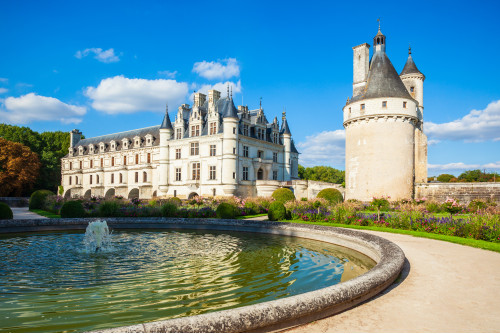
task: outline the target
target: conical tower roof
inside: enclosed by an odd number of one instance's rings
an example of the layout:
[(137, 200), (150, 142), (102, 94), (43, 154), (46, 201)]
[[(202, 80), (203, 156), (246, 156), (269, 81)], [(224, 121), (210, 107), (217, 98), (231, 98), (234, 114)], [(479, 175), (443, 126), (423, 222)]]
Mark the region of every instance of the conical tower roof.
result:
[(411, 53), (411, 48), (409, 48), (409, 53), (407, 61), (403, 69), (400, 74), (400, 75), (413, 74), (421, 74), (423, 75), (418, 69), (412, 58)]
[(160, 127), (160, 129), (173, 129), (168, 113), (168, 106), (164, 117), (164, 118)]

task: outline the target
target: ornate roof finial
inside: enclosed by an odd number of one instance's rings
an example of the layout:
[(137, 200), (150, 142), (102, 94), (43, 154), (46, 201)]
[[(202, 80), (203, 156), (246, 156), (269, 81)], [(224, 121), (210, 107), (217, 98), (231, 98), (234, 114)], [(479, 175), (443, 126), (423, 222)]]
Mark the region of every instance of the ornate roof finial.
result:
[(232, 100), (232, 94), (233, 96), (232, 91), (232, 86), (231, 84), (230, 96)]
[(282, 121), (285, 121), (286, 119), (286, 110), (284, 106), (282, 114)]
[(166, 108), (166, 114), (168, 114), (168, 103), (167, 101)]
[(259, 109), (262, 109), (262, 97), (260, 97), (260, 105)]
[(227, 84), (227, 98), (229, 98), (229, 81)]
[(380, 17), (377, 19), (378, 23), (378, 31), (382, 30), (381, 29), (380, 24), (381, 19), (380, 21)]
[(411, 54), (411, 46), (409, 43), (409, 47), (408, 52), (410, 56)]

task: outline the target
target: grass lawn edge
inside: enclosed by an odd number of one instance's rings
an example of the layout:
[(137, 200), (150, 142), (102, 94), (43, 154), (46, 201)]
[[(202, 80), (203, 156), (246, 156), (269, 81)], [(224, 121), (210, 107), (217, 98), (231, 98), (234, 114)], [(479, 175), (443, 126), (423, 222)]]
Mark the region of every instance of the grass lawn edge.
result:
[(32, 209), (28, 211), (30, 211), (39, 215), (43, 216), (47, 218), (61, 218), (61, 216), (56, 214), (39, 209)]
[(449, 242), (481, 249), (488, 250), (500, 253), (500, 243), (497, 243), (480, 240), (463, 238), (454, 236), (450, 236), (423, 232), (388, 228), (384, 227), (351, 225), (331, 223), (313, 222), (308, 222), (300, 220), (284, 220), (283, 222), (302, 224), (315, 225), (329, 226), (362, 230), (368, 230), (400, 234), (409, 235), (417, 237), (425, 238)]

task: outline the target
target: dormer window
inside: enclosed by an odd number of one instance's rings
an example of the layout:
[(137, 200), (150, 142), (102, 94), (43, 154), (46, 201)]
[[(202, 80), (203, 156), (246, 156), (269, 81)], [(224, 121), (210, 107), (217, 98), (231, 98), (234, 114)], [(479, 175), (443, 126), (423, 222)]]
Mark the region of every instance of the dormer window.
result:
[(94, 145), (89, 145), (89, 153), (93, 154), (94, 152)]
[(215, 122), (211, 122), (210, 125), (210, 135), (215, 135), (217, 130), (217, 123)]
[(139, 136), (135, 136), (137, 137), (134, 137), (134, 147), (140, 147), (141, 142), (141, 138)]
[(151, 134), (147, 134), (145, 138), (146, 138), (146, 144), (147, 146), (151, 146), (153, 142), (153, 136)]
[(114, 140), (110, 142), (111, 147), (110, 145), (112, 151), (115, 151), (117, 146), (116, 142)]
[(128, 149), (129, 144), (129, 140), (127, 138), (123, 138), (125, 139), (122, 139), (122, 143), (123, 149)]
[(191, 126), (191, 137), (199, 136), (200, 134), (200, 125), (195, 125)]
[(82, 155), (84, 150), (82, 146), (79, 146), (79, 154)]
[(105, 151), (105, 144), (104, 143), (100, 143), (99, 145), (99, 149), (101, 153)]
[(182, 130), (181, 128), (177, 128), (176, 131), (176, 139), (182, 139)]

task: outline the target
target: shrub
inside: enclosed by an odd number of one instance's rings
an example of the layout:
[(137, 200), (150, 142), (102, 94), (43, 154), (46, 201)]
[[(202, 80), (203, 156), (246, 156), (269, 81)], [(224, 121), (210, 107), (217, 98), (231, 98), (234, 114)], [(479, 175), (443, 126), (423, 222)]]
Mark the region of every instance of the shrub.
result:
[(488, 205), (487, 203), (482, 201), (478, 199), (474, 199), (476, 200), (471, 201), (468, 206), (469, 210), (475, 212), (485, 209)]
[(33, 192), (30, 198), (29, 203), (29, 208), (30, 210), (37, 209), (43, 209), (43, 206), (45, 202), (46, 197), (55, 195), (54, 193), (48, 190), (38, 190), (34, 192)]
[(114, 217), (119, 216), (120, 212), (119, 213), (120, 205), (117, 201), (105, 201), (100, 204), (98, 211), (100, 217)]
[(286, 209), (282, 202), (278, 201), (272, 202), (269, 208), (268, 215), (269, 220), (274, 221), (282, 220), (286, 218)]
[(61, 218), (80, 218), (85, 216), (85, 212), (82, 203), (79, 201), (69, 201), (64, 203), (60, 210)]
[(279, 188), (273, 192), (272, 197), (277, 201), (284, 203), (295, 200), (295, 196), (291, 190), (287, 188)]
[(171, 217), (175, 216), (175, 215), (178, 210), (176, 205), (172, 202), (167, 202), (161, 206), (161, 215), (164, 217)]
[(335, 204), (343, 202), (343, 198), (342, 194), (339, 190), (332, 188), (328, 188), (321, 190), (316, 197), (325, 199), (330, 202), (330, 203)]
[(173, 197), (169, 199), (168, 198), (168, 202), (172, 203), (177, 206), (175, 207), (180, 207), (182, 205), (182, 201), (177, 197)]
[(302, 196), (301, 201), (306, 201), (304, 202), (308, 201), (307, 197), (303, 197)]
[(431, 213), (438, 213), (442, 211), (441, 205), (435, 202), (431, 202), (426, 204), (426, 210)]
[(248, 201), (248, 202), (245, 203), (244, 207), (246, 210), (247, 214), (252, 215), (260, 213), (261, 210), (259, 205), (257, 203)]
[(3, 219), (13, 219), (13, 213), (11, 209), (6, 203), (0, 202), (0, 220)]
[(216, 210), (216, 217), (222, 219), (231, 219), (235, 218), (235, 207), (232, 205), (228, 203), (220, 203)]

